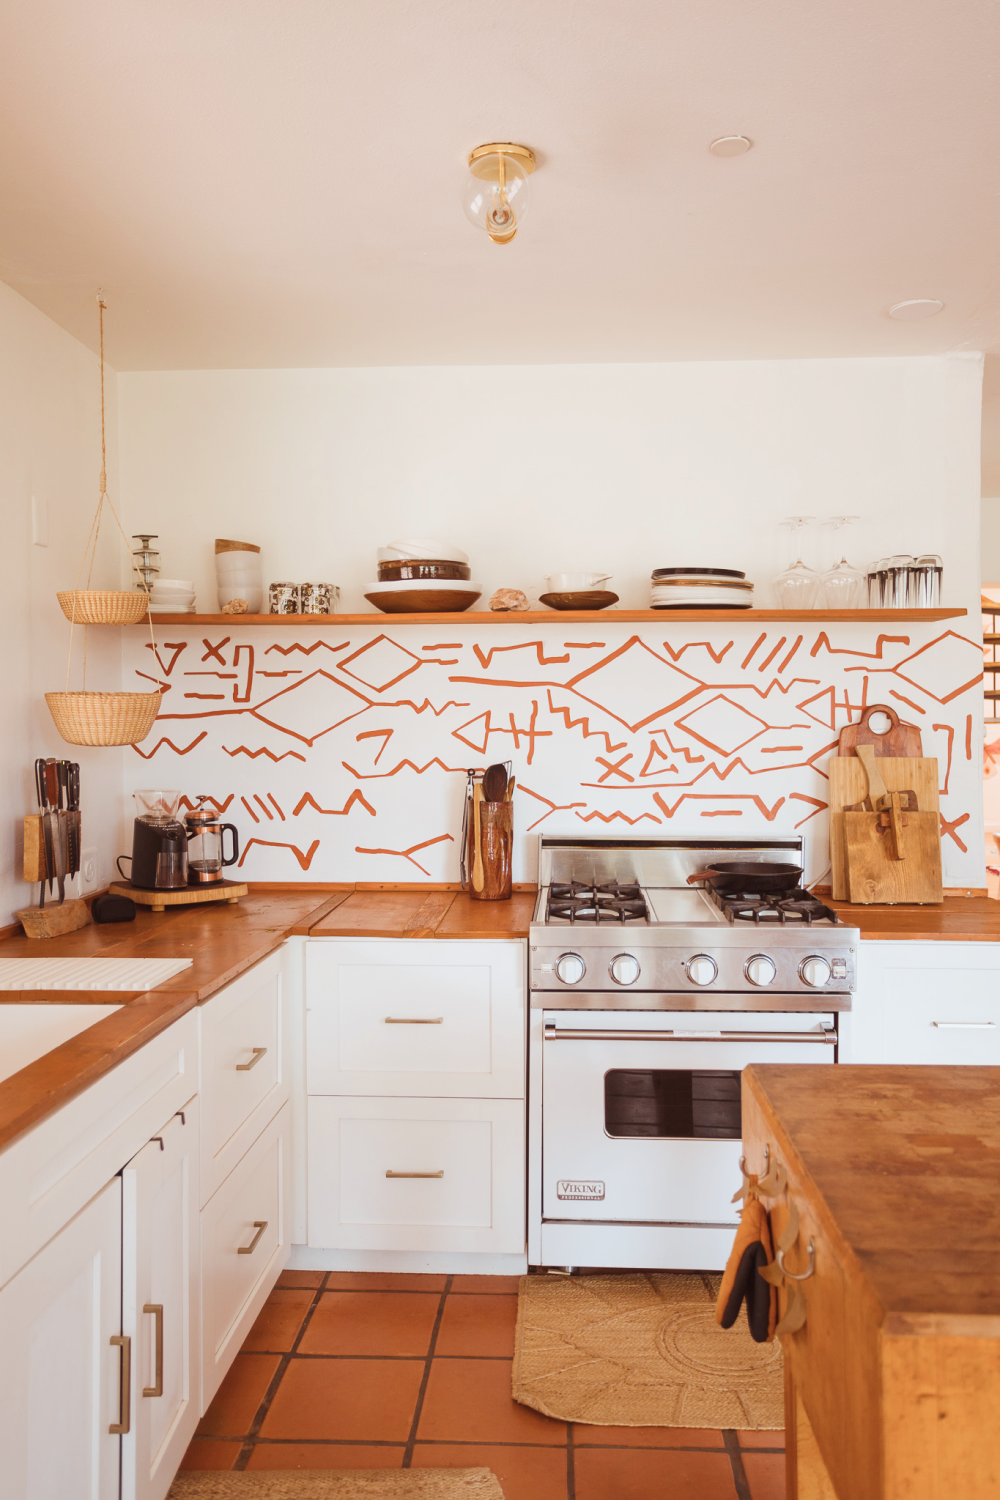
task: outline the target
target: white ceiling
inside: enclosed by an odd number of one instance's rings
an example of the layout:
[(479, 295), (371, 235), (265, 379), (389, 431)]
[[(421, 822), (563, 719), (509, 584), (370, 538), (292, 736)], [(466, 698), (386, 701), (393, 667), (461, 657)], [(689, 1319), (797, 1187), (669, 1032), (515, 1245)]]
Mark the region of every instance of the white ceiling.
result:
[[(108, 291), (108, 358), (120, 369), (211, 367), (675, 360), (913, 354), (965, 348), (1000, 353), (1000, 205), (996, 184), (1000, 123), (996, 84), (1000, 12), (993, 0), (759, 0), (505, 0), (106, 0), (35, 0), (0, 15), (0, 276), (91, 347), (96, 341), (95, 287)], [(531, 214), (512, 246), (496, 247), (466, 221), (458, 199), (470, 147), (496, 137), (524, 141), (539, 153)], [(1000, 494), (1000, 384), (988, 370), (986, 491)], [(887, 307), (913, 297), (941, 297), (946, 310), (926, 323), (894, 323)], [(748, 134), (755, 149), (737, 160), (712, 157), (708, 141), (731, 131)]]

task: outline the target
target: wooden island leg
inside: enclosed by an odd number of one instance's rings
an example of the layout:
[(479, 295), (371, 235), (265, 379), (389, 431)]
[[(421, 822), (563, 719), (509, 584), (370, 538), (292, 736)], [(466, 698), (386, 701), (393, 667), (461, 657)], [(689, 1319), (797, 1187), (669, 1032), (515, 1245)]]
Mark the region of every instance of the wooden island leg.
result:
[(785, 1362), (785, 1386), (786, 1500), (842, 1500), (838, 1496), (821, 1455), (801, 1398), (794, 1384), (789, 1362)]

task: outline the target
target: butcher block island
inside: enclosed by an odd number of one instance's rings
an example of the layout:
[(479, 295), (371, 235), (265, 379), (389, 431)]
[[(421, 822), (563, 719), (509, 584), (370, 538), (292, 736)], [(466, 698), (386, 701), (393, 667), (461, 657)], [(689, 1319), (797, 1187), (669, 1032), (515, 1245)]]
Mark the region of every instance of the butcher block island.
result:
[(795, 1208), (800, 1216), (797, 1243), (786, 1251), (786, 1269), (798, 1277), (807, 1310), (800, 1331), (785, 1334), (787, 1500), (928, 1500), (948, 1494), (964, 1500), (1000, 1495), (1000, 1461), (988, 1434), (996, 1428), (1000, 1383), (1000, 1067), (849, 1067), (811, 1070), (775, 1065), (749, 1067), (743, 1077), (743, 1131), (748, 1171), (760, 1173), (778, 1163), (787, 1173), (787, 1186), (769, 1203), (774, 1231), (780, 1236)]

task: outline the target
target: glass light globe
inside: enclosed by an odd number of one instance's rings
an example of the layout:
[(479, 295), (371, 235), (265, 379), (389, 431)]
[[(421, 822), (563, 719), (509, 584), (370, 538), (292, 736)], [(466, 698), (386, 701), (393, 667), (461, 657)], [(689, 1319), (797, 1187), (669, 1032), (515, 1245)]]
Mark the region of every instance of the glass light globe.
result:
[(520, 161), (505, 153), (490, 153), (474, 159), (462, 195), (463, 207), (468, 218), (477, 227), (485, 231), (494, 243), (505, 244), (513, 239), (529, 205), (529, 188), (528, 175)]

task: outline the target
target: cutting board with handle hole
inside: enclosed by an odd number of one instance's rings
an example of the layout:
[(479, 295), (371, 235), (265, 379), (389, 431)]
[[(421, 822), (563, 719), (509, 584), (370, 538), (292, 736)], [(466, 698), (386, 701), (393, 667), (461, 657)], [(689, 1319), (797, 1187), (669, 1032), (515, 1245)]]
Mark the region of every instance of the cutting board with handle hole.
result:
[[(854, 900), (849, 888), (846, 849), (846, 817), (877, 817), (875, 813), (845, 814), (845, 807), (863, 802), (869, 794), (863, 763), (854, 754), (832, 758), (828, 761), (829, 782), (831, 877), (832, 897), (836, 900)], [(864, 904), (879, 900), (891, 904), (903, 901), (936, 902), (942, 899), (940, 888), (940, 828), (937, 759), (929, 757), (880, 757), (876, 750), (876, 762), (888, 792), (914, 791), (919, 813), (907, 813), (907, 817), (929, 818), (934, 830), (937, 850), (936, 861), (938, 894), (927, 897), (908, 895), (868, 897)]]
[[(876, 756), (887, 757), (918, 758), (922, 756), (922, 742), (919, 727), (903, 722), (891, 707), (881, 704), (873, 704), (865, 708), (859, 721), (845, 726), (840, 732), (839, 753), (841, 757), (853, 755), (859, 744), (869, 744), (874, 747)], [(883, 733), (877, 733), (870, 726), (870, 719), (877, 714), (885, 715), (890, 721), (890, 728)]]

